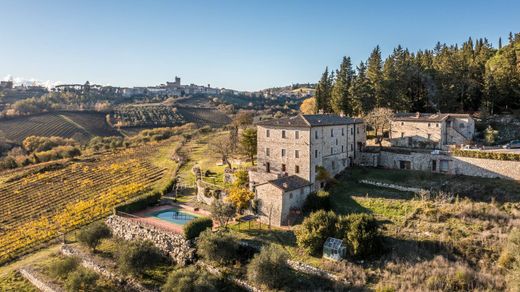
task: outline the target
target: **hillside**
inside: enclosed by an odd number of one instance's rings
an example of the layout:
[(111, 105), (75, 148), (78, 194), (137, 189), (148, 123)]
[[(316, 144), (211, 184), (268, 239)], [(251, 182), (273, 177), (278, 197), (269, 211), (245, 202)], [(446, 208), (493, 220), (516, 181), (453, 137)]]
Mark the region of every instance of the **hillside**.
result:
[(153, 189), (160, 189), (168, 181), (177, 164), (169, 159), (165, 159), (179, 141), (175, 138), (164, 142), (97, 155), (66, 161), (55, 162), (26, 167), (8, 171), (0, 172), (0, 241), (0, 264), (32, 250), (40, 244), (57, 236), (108, 214), (115, 205)]
[(53, 112), (51, 113), (45, 113), (28, 116), (24, 116), (2, 119), (0, 123), (0, 130), (7, 139), (16, 143), (20, 143), (27, 137), (32, 135), (41, 136), (58, 136), (66, 138), (73, 138), (81, 143), (85, 143), (95, 136), (120, 136), (120, 133), (109, 125), (106, 121), (104, 113), (90, 112)]

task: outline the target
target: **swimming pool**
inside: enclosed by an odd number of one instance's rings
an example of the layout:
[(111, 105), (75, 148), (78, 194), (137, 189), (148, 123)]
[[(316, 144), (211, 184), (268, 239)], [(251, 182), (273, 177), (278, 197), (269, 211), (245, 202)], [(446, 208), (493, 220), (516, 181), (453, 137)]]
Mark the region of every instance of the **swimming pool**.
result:
[(180, 225), (184, 225), (190, 221), (198, 217), (198, 216), (193, 214), (182, 211), (176, 208), (170, 208), (172, 209), (168, 209), (154, 212), (147, 214), (148, 217), (152, 217), (166, 221), (167, 221), (174, 224)]

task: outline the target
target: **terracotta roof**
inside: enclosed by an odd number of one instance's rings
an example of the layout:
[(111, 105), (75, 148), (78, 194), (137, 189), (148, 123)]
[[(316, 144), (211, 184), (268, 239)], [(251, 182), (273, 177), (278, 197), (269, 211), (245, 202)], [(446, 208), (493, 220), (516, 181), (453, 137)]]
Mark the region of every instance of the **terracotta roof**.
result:
[(281, 189), (285, 192), (295, 190), (312, 184), (308, 181), (300, 177), (295, 175), (290, 175), (292, 176), (287, 176), (283, 177), (273, 180), (269, 181), (269, 183)]
[(464, 114), (442, 113), (438, 113), (434, 114), (430, 113), (396, 113), (392, 121), (407, 121), (430, 122), (440, 122), (450, 117), (468, 118), (472, 117), (468, 114)]
[(275, 119), (259, 122), (255, 124), (263, 126), (286, 127), (313, 127), (322, 126), (343, 125), (359, 123), (363, 123), (363, 120), (358, 118), (341, 117), (341, 116), (333, 114), (300, 115), (288, 118)]

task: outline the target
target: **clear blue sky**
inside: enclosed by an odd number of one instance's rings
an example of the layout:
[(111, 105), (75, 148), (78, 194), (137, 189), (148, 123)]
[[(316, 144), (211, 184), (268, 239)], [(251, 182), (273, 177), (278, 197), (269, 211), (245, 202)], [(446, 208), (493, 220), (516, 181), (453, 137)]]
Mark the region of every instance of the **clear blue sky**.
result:
[(67, 82), (90, 82), (120, 86), (139, 86), (160, 84), (179, 75), (184, 83), (211, 84), (212, 86), (250, 90), (301, 82), (316, 82), (326, 65), (336, 68), (343, 55), (350, 55), (356, 63), (367, 58), (371, 49), (379, 43), (385, 56), (398, 44), (413, 50), (433, 47), (436, 42), (461, 43), (469, 37), (486, 37), (496, 46), (500, 35), (505, 43), (509, 31), (520, 32), (520, 0), (494, 1), (388, 1), (285, 1), (213, 0), (157, 1), (73, 0), (53, 1), (0, 0), (0, 79), (9, 74), (13, 76)]

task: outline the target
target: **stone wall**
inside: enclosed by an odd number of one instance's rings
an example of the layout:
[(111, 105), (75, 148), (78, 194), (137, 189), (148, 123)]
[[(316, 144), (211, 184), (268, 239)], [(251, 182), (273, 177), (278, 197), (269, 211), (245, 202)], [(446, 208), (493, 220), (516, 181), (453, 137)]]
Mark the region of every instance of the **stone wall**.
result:
[(128, 240), (146, 240), (150, 241), (158, 248), (166, 254), (170, 256), (174, 262), (180, 265), (185, 265), (194, 261), (195, 257), (195, 250), (191, 242), (183, 236), (184, 235), (167, 232), (150, 225), (146, 224), (127, 218), (115, 215), (111, 215), (106, 221), (107, 226), (112, 230), (113, 235)]
[(27, 267), (26, 267), (19, 270), (22, 276), (26, 279), (35, 287), (39, 290), (45, 292), (64, 292), (65, 290), (53, 284), (46, 280), (44, 276), (43, 276), (39, 273), (31, 268)]
[(201, 202), (205, 204), (210, 205), (216, 200), (219, 200), (226, 196), (226, 194), (224, 190), (219, 188), (218, 186), (205, 182), (201, 180), (197, 180), (196, 182), (197, 194), (197, 201)]
[[(394, 169), (400, 169), (400, 161), (409, 161), (411, 170), (416, 170), (432, 172), (440, 172), (448, 174), (475, 176), (490, 178), (500, 178), (514, 180), (520, 180), (520, 161), (509, 161), (488, 159), (474, 158), (454, 156), (445, 152), (439, 152), (439, 154), (433, 154), (436, 152), (416, 152), (410, 151), (407, 153), (396, 153), (388, 151), (381, 151), (377, 153), (363, 153), (362, 158), (362, 165), (374, 167), (380, 167)], [(441, 163), (448, 167), (445, 169), (441, 169)]]

